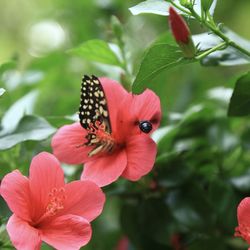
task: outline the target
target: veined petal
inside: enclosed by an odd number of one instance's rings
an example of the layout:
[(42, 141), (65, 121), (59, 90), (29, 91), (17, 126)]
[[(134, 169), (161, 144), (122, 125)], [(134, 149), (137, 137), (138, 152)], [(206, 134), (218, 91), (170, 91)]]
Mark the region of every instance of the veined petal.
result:
[(42, 240), (57, 249), (64, 250), (75, 250), (80, 248), (88, 243), (91, 237), (92, 233), (91, 227), (88, 221), (83, 218), (79, 216), (73, 215), (66, 215), (57, 217), (44, 225), (41, 229), (41, 236)]
[(31, 210), (30, 197), (29, 180), (18, 171), (20, 170), (15, 170), (4, 177), (1, 183), (1, 187), (0, 189), (2, 197), (4, 198), (8, 205), (11, 211), (24, 220), (29, 221), (31, 220)]
[(42, 152), (33, 158), (30, 167), (30, 188), (32, 195), (33, 207), (32, 205), (33, 210), (32, 217), (33, 221), (35, 221), (43, 214), (48, 203), (50, 198), (49, 195), (54, 188), (59, 188), (64, 187), (65, 183), (64, 182), (64, 174), (59, 162), (55, 157), (55, 156), (51, 154), (46, 152)]
[(14, 214), (10, 217), (6, 227), (12, 243), (15, 247), (18, 250), (39, 250), (41, 246), (41, 241), (40, 237), (39, 232), (38, 230), (32, 227), (25, 221), (21, 219)]
[(103, 77), (99, 79), (104, 89), (105, 94), (107, 101), (110, 119), (112, 130), (112, 131), (116, 131), (117, 129), (117, 116), (119, 108), (121, 105), (124, 98), (129, 95), (127, 91), (122, 87), (122, 85), (115, 81), (104, 77)]
[(64, 208), (62, 212), (65, 214), (72, 214), (82, 216), (90, 222), (98, 216), (99, 216), (102, 211), (104, 204), (105, 200), (105, 196), (101, 189), (93, 182), (89, 181), (75, 181), (70, 183), (65, 186), (66, 195), (66, 199), (64, 204)]
[(99, 186), (101, 187), (109, 184), (117, 180), (124, 170), (127, 164), (127, 158), (125, 150), (119, 150), (110, 155), (106, 154), (102, 157), (98, 157), (88, 162), (84, 165), (84, 169), (81, 176), (81, 180), (89, 180), (94, 182)]
[(138, 135), (131, 137), (128, 141), (126, 146), (127, 158), (128, 164), (122, 175), (123, 177), (132, 181), (135, 181), (139, 179), (143, 176), (150, 172), (154, 165), (157, 149), (155, 142), (149, 137), (146, 135)]
[(68, 164), (79, 164), (84, 162), (89, 159), (88, 158), (88, 153), (91, 149), (91, 147), (87, 147), (83, 144), (88, 141), (86, 139), (87, 131), (82, 127), (81, 127), (80, 123), (75, 123), (70, 125), (66, 125), (60, 128), (54, 136), (53, 136), (51, 145), (53, 150), (53, 154), (62, 162), (64, 162)]
[(151, 90), (147, 89), (142, 94), (138, 95), (131, 94), (126, 97), (123, 102), (119, 111), (118, 121), (117, 121), (120, 125), (120, 130), (123, 131), (123, 134), (136, 134), (141, 133), (138, 125), (140, 121), (146, 120), (151, 122), (153, 127), (151, 133), (156, 129), (157, 129), (160, 123), (161, 117), (161, 109), (159, 97)]

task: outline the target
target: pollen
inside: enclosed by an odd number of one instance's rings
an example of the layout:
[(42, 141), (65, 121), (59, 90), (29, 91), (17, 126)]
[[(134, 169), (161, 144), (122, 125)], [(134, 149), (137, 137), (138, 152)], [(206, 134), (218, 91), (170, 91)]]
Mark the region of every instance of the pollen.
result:
[(53, 188), (49, 194), (48, 193), (49, 199), (49, 201), (46, 208), (46, 215), (49, 216), (53, 216), (63, 209), (64, 207), (64, 202), (66, 197), (65, 193), (65, 189), (63, 188)]

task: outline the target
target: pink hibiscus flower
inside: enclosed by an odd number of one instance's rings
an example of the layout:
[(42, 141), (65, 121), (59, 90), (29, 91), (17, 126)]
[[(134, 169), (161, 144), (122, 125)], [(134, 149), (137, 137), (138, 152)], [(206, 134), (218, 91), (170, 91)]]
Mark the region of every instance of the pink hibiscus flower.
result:
[[(52, 144), (53, 152), (60, 161), (70, 164), (78, 164), (85, 163), (81, 178), (83, 180), (91, 180), (100, 186), (105, 186), (115, 181), (121, 176), (132, 181), (138, 180), (152, 169), (155, 159), (157, 150), (156, 145), (149, 135), (159, 126), (161, 115), (161, 111), (159, 98), (150, 90), (145, 90), (141, 95), (136, 95), (129, 93), (118, 83), (112, 80), (105, 78), (99, 78), (85, 76), (83, 79), (80, 111), (81, 125), (79, 122), (69, 125), (64, 126), (58, 130), (52, 139)], [(89, 83), (89, 90), (96, 83), (98, 87), (98, 81), (100, 86), (97, 93), (93, 92), (95, 96), (103, 96), (96, 105), (88, 92), (83, 92)], [(94, 122), (90, 125), (88, 129), (84, 128), (89, 126), (85, 122), (90, 122), (88, 115), (92, 114), (94, 105), (99, 108), (93, 113), (97, 115), (103, 113), (103, 120)], [(85, 107), (90, 109), (85, 111)]]
[[(238, 206), (237, 211), (238, 227), (235, 228), (235, 236), (238, 237), (242, 237), (249, 245), (250, 243), (250, 197), (247, 197), (242, 200)], [(250, 250), (250, 248), (248, 248), (249, 250)]]
[(94, 183), (90, 181), (74, 181), (65, 185), (63, 172), (57, 159), (51, 154), (43, 152), (33, 158), (30, 168), (30, 174), (29, 179), (16, 170), (6, 175), (2, 181), (0, 190), (1, 194), (14, 214), (10, 218), (7, 224), (7, 230), (11, 240), (16, 249), (21, 250), (39, 250), (43, 241), (57, 249), (64, 250), (76, 250), (88, 243), (91, 237), (91, 229), (90, 222), (99, 215), (102, 211), (105, 200), (105, 196), (99, 187)]

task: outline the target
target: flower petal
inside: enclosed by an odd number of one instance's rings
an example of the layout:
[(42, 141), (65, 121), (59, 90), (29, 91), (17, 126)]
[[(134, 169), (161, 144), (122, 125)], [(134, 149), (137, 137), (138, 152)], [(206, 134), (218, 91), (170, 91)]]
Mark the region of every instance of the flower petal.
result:
[(68, 164), (79, 164), (85, 162), (88, 158), (88, 153), (91, 149), (91, 147), (87, 147), (83, 144), (86, 142), (86, 138), (87, 132), (83, 127), (81, 127), (80, 123), (75, 123), (70, 125), (66, 125), (60, 128), (54, 136), (53, 136), (51, 145), (52, 145), (53, 150), (53, 154), (62, 162), (64, 162)]
[(30, 188), (32, 196), (33, 203), (32, 212), (32, 218), (35, 222), (44, 212), (47, 205), (49, 201), (49, 193), (55, 188), (64, 187), (65, 183), (64, 182), (64, 174), (59, 162), (55, 157), (55, 156), (51, 154), (46, 152), (42, 152), (33, 158), (30, 166)]
[(29, 180), (18, 171), (20, 170), (15, 170), (4, 177), (1, 183), (1, 189), (0, 189), (2, 197), (4, 198), (8, 205), (11, 211), (17, 215), (19, 217), (30, 222), (31, 218), (30, 210), (31, 206), (30, 201), (30, 197)]
[(233, 234), (237, 237), (242, 237), (249, 245), (250, 243), (250, 234), (249, 236), (250, 222), (249, 214), (250, 206), (250, 197), (247, 197), (242, 200), (238, 206), (237, 211), (238, 225), (235, 229), (235, 234)]
[(237, 211), (237, 216), (239, 225), (242, 224), (244, 224), (250, 228), (250, 218), (249, 214), (250, 210), (250, 197), (247, 197), (242, 200), (238, 206)]
[(127, 166), (122, 175), (123, 177), (132, 181), (136, 181), (148, 173), (152, 169), (154, 164), (157, 151), (157, 148), (155, 143), (151, 138), (146, 135), (138, 135), (130, 138), (127, 143), (126, 148), (128, 162)]
[(94, 183), (90, 181), (75, 181), (70, 183), (65, 186), (66, 194), (66, 198), (63, 211), (61, 211), (65, 214), (71, 214), (78, 215), (83, 217), (89, 221), (91, 221), (97, 217), (102, 211), (104, 204), (105, 200), (105, 196), (101, 189)]
[(94, 182), (99, 186), (101, 187), (109, 184), (117, 180), (124, 170), (127, 164), (127, 158), (125, 150), (119, 150), (109, 155), (107, 154), (102, 157), (99, 157), (92, 160), (88, 162), (84, 165), (84, 169), (81, 176), (81, 180), (89, 180)]
[(6, 227), (12, 243), (15, 247), (18, 250), (39, 250), (41, 246), (41, 241), (40, 237), (39, 232), (38, 230), (32, 227), (25, 221), (21, 219), (14, 214), (10, 218), (8, 222)]
[(152, 128), (151, 133), (156, 129), (157, 129), (160, 123), (161, 117), (161, 109), (159, 97), (151, 90), (147, 89), (142, 94), (138, 95), (131, 94), (126, 97), (123, 102), (119, 111), (118, 122), (120, 125), (120, 131), (122, 128), (123, 134), (136, 134), (141, 133), (138, 125), (139, 121), (144, 121), (144, 120), (152, 122), (153, 130)]
[(75, 250), (80, 248), (88, 243), (91, 237), (92, 233), (91, 227), (88, 221), (83, 218), (79, 216), (73, 215), (66, 215), (64, 216), (56, 217), (55, 219), (44, 225), (41, 229), (41, 234), (42, 240), (57, 249), (64, 250)]
[(122, 101), (127, 95), (129, 95), (127, 91), (123, 88), (121, 84), (113, 80), (103, 77), (101, 78), (100, 79), (101, 83), (104, 89), (105, 94), (107, 101), (110, 119), (111, 124), (112, 128), (112, 131), (116, 131), (117, 129), (117, 116), (120, 105), (121, 107)]

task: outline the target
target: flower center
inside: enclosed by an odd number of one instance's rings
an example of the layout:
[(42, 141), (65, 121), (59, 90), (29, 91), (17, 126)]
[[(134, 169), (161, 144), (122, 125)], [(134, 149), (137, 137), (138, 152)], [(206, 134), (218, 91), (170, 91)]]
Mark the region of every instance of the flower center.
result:
[(53, 216), (58, 213), (58, 212), (64, 208), (64, 202), (66, 197), (65, 194), (65, 189), (63, 188), (53, 188), (49, 194), (49, 201), (47, 205), (45, 214), (48, 216)]
[(95, 123), (90, 123), (89, 125), (90, 129), (88, 129), (88, 133), (86, 137), (87, 141), (88, 140), (85, 144), (87, 146), (94, 146), (94, 148), (90, 151), (88, 155), (90, 157), (99, 153), (103, 152), (107, 153), (111, 153), (114, 149), (115, 145), (115, 141), (111, 134), (108, 131), (108, 126), (105, 122), (95, 121)]

